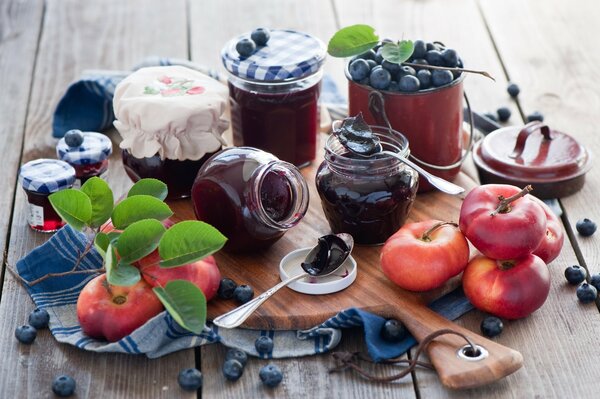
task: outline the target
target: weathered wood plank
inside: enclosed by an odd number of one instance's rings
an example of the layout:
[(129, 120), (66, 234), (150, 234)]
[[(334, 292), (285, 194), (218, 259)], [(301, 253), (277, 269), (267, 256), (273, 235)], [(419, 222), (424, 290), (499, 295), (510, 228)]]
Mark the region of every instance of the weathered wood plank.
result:
[[(52, 111), (69, 82), (77, 78), (84, 69), (128, 69), (144, 57), (154, 55), (171, 56), (183, 58), (187, 57), (186, 5), (184, 0), (166, 3), (159, 1), (143, 1), (123, 2), (116, 0), (90, 3), (83, 7), (76, 1), (64, 1), (48, 0), (46, 10), (26, 127), (24, 153), (22, 162), (42, 156), (53, 157), (55, 142), (49, 135)], [(33, 306), (26, 293), (11, 275), (6, 275), (0, 307), (0, 346), (4, 359), (0, 365), (0, 398), (52, 397), (50, 386), (53, 378), (62, 373), (70, 374), (77, 380), (77, 397), (95, 398), (102, 397), (196, 397), (183, 391), (177, 385), (177, 372), (184, 367), (192, 367), (195, 362), (193, 350), (184, 351), (156, 360), (150, 360), (144, 357), (109, 354), (95, 354), (64, 345), (58, 345), (47, 331), (41, 331), (33, 346), (20, 345), (14, 338), (14, 328), (24, 323)], [(45, 241), (48, 236), (30, 231), (25, 221), (25, 200), (23, 192), (20, 188), (17, 192), (8, 258), (12, 265), (30, 250)], [(121, 168), (117, 149), (112, 160), (109, 182), (119, 194), (130, 184)], [(19, 25), (23, 30), (34, 29), (35, 24), (21, 21)]]

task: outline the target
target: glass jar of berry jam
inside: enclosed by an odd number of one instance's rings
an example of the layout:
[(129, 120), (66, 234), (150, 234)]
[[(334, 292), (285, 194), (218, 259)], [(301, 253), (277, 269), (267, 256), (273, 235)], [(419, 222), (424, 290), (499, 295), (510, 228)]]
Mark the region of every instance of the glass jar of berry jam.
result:
[(19, 173), (19, 177), (22, 186), (27, 196), (28, 205), (27, 220), (32, 229), (42, 232), (54, 232), (66, 224), (56, 212), (49, 201), (49, 195), (55, 192), (72, 187), (75, 181), (76, 171), (72, 166), (63, 161), (51, 159), (38, 159), (27, 163), (21, 166)]
[(108, 170), (109, 162), (108, 158), (112, 152), (112, 142), (106, 135), (94, 132), (82, 132), (78, 130), (71, 130), (66, 133), (64, 137), (60, 139), (56, 147), (57, 156), (59, 159), (68, 163), (75, 169), (76, 175), (76, 180), (73, 186), (77, 188), (81, 187), (89, 178), (94, 177), (106, 178)]
[(192, 185), (199, 169), (207, 159), (227, 144), (221, 136), (230, 124), (224, 119), (228, 96), (226, 86), (204, 74), (182, 66), (142, 68), (133, 73), (118, 84), (113, 102), (116, 119), (114, 123), (123, 139), (120, 145), (124, 167), (129, 177), (135, 182), (142, 178), (156, 178), (167, 184), (169, 199), (189, 197)]
[[(386, 155), (375, 155), (370, 158), (362, 158), (349, 152), (343, 147), (335, 136), (331, 135), (326, 142), (325, 159), (317, 171), (316, 184), (325, 214), (333, 233), (350, 233), (357, 244), (381, 244), (404, 224), (415, 198), (418, 187), (418, 173), (397, 159)], [(383, 149), (395, 152), (403, 156), (408, 156), (409, 152), (408, 141), (401, 133), (381, 127), (371, 126), (372, 131), (380, 138)]]
[(300, 222), (307, 210), (309, 197), (307, 184), (297, 168), (291, 164), (280, 160), (271, 154), (251, 147), (236, 147), (223, 150), (209, 159), (200, 170), (192, 188), (192, 197), (196, 218), (212, 225), (228, 238), (225, 249), (234, 252), (244, 252), (260, 250), (269, 246), (283, 236), (286, 231)]
[(270, 30), (270, 37), (264, 46), (259, 46), (254, 53), (247, 57), (241, 56), (236, 49), (236, 44), (249, 33), (233, 39), (225, 45), (221, 54), (223, 62), (229, 73), (229, 91), (234, 145), (255, 147), (271, 153), (283, 160), (300, 167), (307, 165), (315, 158), (316, 154), (319, 120), (317, 103), (320, 93), (322, 73), (321, 69), (326, 55), (325, 46), (319, 39), (304, 33), (288, 30)]

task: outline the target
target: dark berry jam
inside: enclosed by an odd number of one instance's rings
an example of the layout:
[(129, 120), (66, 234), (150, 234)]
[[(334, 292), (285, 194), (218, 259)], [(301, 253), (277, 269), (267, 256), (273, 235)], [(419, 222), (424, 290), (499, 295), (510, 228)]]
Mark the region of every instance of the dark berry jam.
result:
[(162, 181), (168, 186), (168, 199), (173, 199), (189, 197), (192, 186), (200, 168), (215, 152), (207, 154), (198, 160), (176, 160), (166, 159), (162, 160), (158, 154), (152, 157), (141, 158), (137, 158), (131, 155), (127, 150), (122, 150), (122, 158), (125, 170), (128, 176), (135, 182), (143, 178), (154, 178)]
[(76, 179), (79, 181), (75, 183), (75, 186), (79, 186), (79, 187), (92, 177), (102, 177), (103, 174), (108, 171), (108, 167), (109, 163), (108, 159), (92, 164), (79, 165), (75, 164), (71, 164), (76, 172)]
[(28, 190), (23, 190), (26, 192), (28, 200), (28, 217), (27, 217), (30, 227), (35, 230), (43, 232), (52, 232), (56, 231), (65, 225), (65, 223), (53, 208), (48, 198), (50, 194), (44, 193), (39, 193)]

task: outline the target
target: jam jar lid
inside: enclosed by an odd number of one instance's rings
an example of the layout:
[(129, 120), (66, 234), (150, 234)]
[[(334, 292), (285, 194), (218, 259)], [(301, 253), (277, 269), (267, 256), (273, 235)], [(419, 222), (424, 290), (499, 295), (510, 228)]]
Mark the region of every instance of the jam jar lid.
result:
[(512, 179), (527, 182), (549, 183), (566, 181), (585, 174), (591, 167), (591, 158), (589, 152), (572, 137), (567, 134), (551, 129), (546, 125), (540, 122), (534, 121), (522, 127), (508, 127), (496, 130), (485, 137), (476, 147), (473, 154), (474, 160), (477, 166), (499, 177)]
[(112, 142), (106, 135), (94, 132), (80, 132), (83, 138), (81, 145), (75, 147), (71, 147), (65, 142), (65, 138), (60, 139), (56, 147), (57, 157), (61, 160), (76, 165), (85, 165), (94, 164), (106, 160), (112, 152)]
[(271, 30), (268, 42), (263, 46), (258, 46), (256, 51), (248, 57), (240, 56), (236, 49), (236, 45), (239, 40), (250, 37), (249, 32), (232, 39), (225, 45), (221, 52), (222, 61), (226, 69), (232, 74), (241, 78), (266, 82), (297, 80), (312, 75), (320, 70), (326, 55), (326, 48), (323, 42), (312, 35), (292, 30)]
[(50, 159), (39, 159), (28, 162), (20, 167), (19, 176), (22, 186), (26, 190), (43, 194), (48, 194), (62, 190), (71, 187), (75, 181), (75, 169), (68, 163), (60, 160)]

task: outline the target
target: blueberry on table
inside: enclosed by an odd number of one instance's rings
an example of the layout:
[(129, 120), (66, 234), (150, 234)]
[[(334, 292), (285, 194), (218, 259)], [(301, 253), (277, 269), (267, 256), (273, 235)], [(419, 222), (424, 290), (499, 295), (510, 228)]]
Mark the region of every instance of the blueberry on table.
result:
[(584, 281), (577, 289), (576, 293), (578, 298), (580, 302), (585, 303), (590, 303), (595, 301), (598, 293), (597, 289), (593, 286), (585, 282)]
[(442, 59), (443, 57), (444, 65), (447, 67), (451, 67), (453, 68), (457, 66), (458, 62), (458, 56), (455, 50), (453, 49), (444, 49), (441, 53)]
[(395, 319), (388, 319), (382, 326), (380, 333), (382, 339), (388, 342), (398, 342), (405, 338), (407, 331), (404, 325), (399, 321)]
[(254, 294), (254, 292), (251, 286), (247, 285), (243, 284), (245, 285), (239, 285), (239, 286), (235, 288), (233, 295), (234, 298), (238, 303), (243, 304), (249, 301), (253, 298)]
[(577, 285), (584, 281), (587, 275), (586, 270), (582, 267), (578, 265), (573, 265), (566, 268), (564, 273), (567, 280), (571, 285)]
[(420, 69), (417, 73), (417, 79), (419, 80), (420, 84), (420, 89), (426, 89), (430, 87), (431, 86), (431, 82), (432, 76), (430, 71), (425, 69)]
[(252, 55), (256, 50), (256, 46), (255, 42), (248, 38), (244, 38), (239, 41), (238, 41), (236, 45), (236, 49), (240, 56), (244, 57), (248, 57)]
[(597, 227), (596, 223), (591, 220), (587, 218), (586, 218), (579, 220), (576, 224), (576, 228), (579, 234), (583, 236), (590, 236), (594, 234), (597, 228)]
[(590, 280), (590, 284), (598, 290), (600, 290), (600, 273), (598, 274), (592, 275)]
[(265, 28), (258, 28), (251, 32), (251, 38), (255, 43), (258, 46), (265, 46), (270, 38), (270, 33), (269, 29)]
[(235, 359), (241, 363), (244, 368), (247, 363), (248, 359), (248, 358), (247, 354), (243, 351), (238, 349), (232, 348), (232, 349), (227, 350), (225, 360)]
[(73, 148), (78, 147), (83, 143), (84, 139), (81, 130), (76, 129), (72, 129), (72, 130), (67, 131), (64, 136), (65, 142), (68, 146)]
[(31, 344), (35, 339), (37, 335), (37, 330), (33, 327), (29, 325), (24, 325), (16, 328), (15, 331), (15, 336), (20, 343), (27, 344)]
[(502, 333), (503, 327), (503, 323), (498, 317), (490, 316), (487, 317), (481, 322), (480, 329), (483, 335), (487, 337), (493, 337), (497, 336)]
[(28, 318), (29, 325), (30, 325), (36, 329), (43, 329), (48, 327), (50, 317), (47, 311), (43, 309), (36, 309), (31, 312)]
[(498, 121), (497, 117), (498, 116), (494, 114), (489, 112), (486, 112), (485, 114), (484, 112), (484, 116), (489, 119), (496, 122)]
[(399, 84), (399, 90), (403, 92), (415, 92), (419, 90), (420, 88), (420, 82), (418, 78), (412, 75), (405, 75), (400, 79)]
[(235, 289), (239, 286), (231, 279), (227, 278), (223, 278), (220, 282), (217, 294), (221, 299), (229, 299), (233, 298)]
[(435, 87), (438, 87), (446, 85), (450, 83), (451, 83), (454, 78), (452, 72), (448, 70), (433, 70), (432, 75), (432, 82)]
[(234, 381), (239, 379), (243, 373), (244, 368), (241, 363), (237, 360), (233, 359), (229, 359), (224, 362), (222, 369), (223, 374), (227, 380)]
[(391, 74), (385, 69), (379, 66), (372, 69), (369, 77), (370, 83), (373, 88), (378, 89), (384, 90), (388, 88), (391, 81)]
[(538, 121), (542, 122), (544, 120), (544, 116), (538, 111), (536, 111), (532, 113), (528, 115), (527, 114), (526, 120), (527, 118), (527, 122)]
[(260, 336), (255, 342), (255, 347), (258, 353), (265, 354), (271, 353), (273, 349), (274, 345), (273, 341), (270, 337), (266, 336)]
[(349, 64), (348, 69), (350, 75), (354, 81), (359, 81), (365, 78), (370, 74), (371, 68), (366, 60), (362, 59), (356, 59)]
[(497, 113), (498, 119), (500, 122), (504, 122), (508, 121), (511, 115), (511, 110), (507, 107), (501, 107), (497, 109)]
[(52, 383), (52, 390), (54, 394), (60, 397), (68, 397), (73, 395), (75, 391), (76, 387), (76, 383), (74, 379), (67, 375), (61, 375), (56, 377)]
[(197, 391), (201, 387), (203, 382), (203, 378), (202, 374), (198, 369), (194, 368), (188, 368), (180, 371), (178, 375), (178, 382), (181, 388), (187, 391)]
[(262, 382), (267, 386), (272, 388), (279, 385), (283, 379), (283, 374), (281, 370), (277, 366), (272, 364), (268, 364), (260, 369), (259, 376)]
[(511, 97), (515, 98), (516, 97), (517, 97), (520, 92), (520, 89), (518, 85), (514, 83), (509, 83), (508, 88), (507, 86), (507, 91)]
[(420, 59), (424, 58), (427, 51), (427, 47), (425, 42), (422, 40), (415, 40), (413, 44), (414, 48), (412, 56), (415, 59)]
[(431, 50), (426, 53), (425, 58), (430, 65), (439, 66), (444, 66), (444, 60), (440, 51), (436, 50)]

